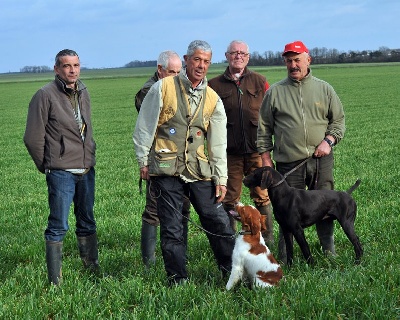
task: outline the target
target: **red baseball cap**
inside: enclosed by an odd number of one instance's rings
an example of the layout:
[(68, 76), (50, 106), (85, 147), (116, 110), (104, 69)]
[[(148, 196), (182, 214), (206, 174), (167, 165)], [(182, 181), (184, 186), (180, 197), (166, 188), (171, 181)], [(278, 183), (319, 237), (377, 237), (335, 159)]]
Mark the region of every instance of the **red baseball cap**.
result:
[(289, 43), (285, 45), (284, 51), (282, 54), (283, 57), (287, 52), (292, 52), (300, 54), (303, 53), (309, 53), (309, 51), (305, 45), (300, 41), (294, 41), (296, 42)]

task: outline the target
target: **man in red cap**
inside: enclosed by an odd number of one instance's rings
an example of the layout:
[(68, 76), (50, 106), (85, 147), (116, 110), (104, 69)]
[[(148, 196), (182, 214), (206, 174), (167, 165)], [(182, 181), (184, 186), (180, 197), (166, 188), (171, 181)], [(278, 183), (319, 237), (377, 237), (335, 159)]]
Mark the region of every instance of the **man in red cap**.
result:
[[(288, 71), (288, 77), (272, 85), (266, 94), (260, 109), (260, 116), (257, 137), (257, 146), (262, 158), (264, 166), (274, 167), (273, 159), (277, 170), (283, 175), (293, 169), (305, 159), (310, 158), (305, 164), (287, 176), (286, 180), (290, 186), (301, 189), (334, 189), (333, 168), (334, 164), (333, 147), (343, 138), (345, 130), (345, 118), (342, 103), (331, 85), (313, 76), (310, 67), (311, 59), (308, 48), (299, 40), (286, 45), (282, 55)], [(334, 225), (332, 220), (326, 219), (316, 224), (317, 232), (323, 251), (335, 255), (334, 239), (333, 237)], [(285, 242), (280, 228), (278, 248), (280, 260), (286, 264), (286, 251)], [(271, 150), (273, 157), (272, 161)]]

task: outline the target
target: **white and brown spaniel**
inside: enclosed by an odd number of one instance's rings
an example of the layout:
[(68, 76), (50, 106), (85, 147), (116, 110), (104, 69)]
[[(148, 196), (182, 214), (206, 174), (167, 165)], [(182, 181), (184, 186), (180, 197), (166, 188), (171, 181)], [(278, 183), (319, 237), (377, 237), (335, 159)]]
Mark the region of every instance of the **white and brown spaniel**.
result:
[(241, 280), (247, 283), (253, 288), (254, 286), (261, 287), (268, 287), (275, 286), (283, 276), (282, 269), (266, 245), (260, 231), (266, 230), (265, 218), (254, 206), (238, 203), (235, 207), (235, 211), (240, 217), (240, 221), (242, 225), (242, 230), (236, 240), (232, 258), (232, 270), (226, 287), (227, 291), (231, 289)]

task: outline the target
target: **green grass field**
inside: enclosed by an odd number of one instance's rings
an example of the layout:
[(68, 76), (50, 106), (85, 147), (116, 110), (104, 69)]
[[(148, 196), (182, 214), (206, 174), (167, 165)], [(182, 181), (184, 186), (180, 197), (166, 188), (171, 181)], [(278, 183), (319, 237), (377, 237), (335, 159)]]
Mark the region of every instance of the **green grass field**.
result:
[[(86, 70), (81, 75), (91, 94), (94, 130), (97, 147), (96, 214), (98, 227), (100, 262), (108, 277), (96, 280), (84, 272), (78, 253), (74, 231), (74, 216), (70, 216), (70, 230), (64, 242), (63, 283), (59, 288), (48, 287), (43, 236), (48, 213), (45, 177), (37, 172), (22, 142), (28, 105), (33, 94), (53, 77), (52, 73), (42, 75), (0, 74), (1, 149), (0, 220), (0, 319), (400, 319), (399, 194), (400, 171), (399, 166), (399, 84), (400, 64), (377, 64), (372, 65), (335, 65), (313, 66), (313, 74), (333, 85), (345, 107), (347, 131), (343, 140), (335, 149), (335, 171), (336, 189), (346, 190), (359, 177), (363, 183), (353, 194), (358, 204), (356, 230), (363, 245), (365, 254), (360, 265), (354, 265), (354, 249), (337, 223), (335, 231), (337, 257), (328, 259), (320, 253), (314, 226), (305, 232), (316, 261), (316, 267), (308, 268), (296, 244), (294, 266), (290, 269), (284, 268), (284, 279), (278, 287), (267, 290), (251, 290), (239, 285), (232, 293), (225, 290), (225, 280), (221, 279), (204, 233), (190, 224), (188, 269), (191, 277), (190, 285), (171, 289), (167, 287), (160, 250), (156, 267), (146, 272), (142, 265), (140, 251), (140, 237), (141, 215), (145, 202), (144, 195), (139, 195), (137, 166), (131, 137), (135, 125), (136, 113), (133, 103), (135, 93), (153, 72), (153, 68), (133, 69)], [(282, 67), (261, 67), (253, 69), (265, 75), (272, 84), (285, 77), (287, 71)], [(221, 66), (211, 66), (208, 78), (212, 77), (223, 71)], [(242, 201), (250, 204), (246, 189)], [(275, 223), (275, 237), (279, 228)], [(276, 246), (270, 249), (277, 254)]]

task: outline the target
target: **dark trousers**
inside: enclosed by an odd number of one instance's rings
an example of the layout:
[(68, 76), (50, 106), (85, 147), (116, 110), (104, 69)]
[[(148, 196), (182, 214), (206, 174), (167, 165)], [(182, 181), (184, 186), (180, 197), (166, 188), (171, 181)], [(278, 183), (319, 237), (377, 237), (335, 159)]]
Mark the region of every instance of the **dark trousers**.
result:
[(215, 184), (211, 181), (199, 181), (188, 183), (183, 182), (179, 177), (163, 176), (165, 177), (152, 177), (152, 181), (157, 185), (159, 194), (157, 201), (158, 216), (160, 221), (160, 236), (162, 253), (166, 272), (170, 280), (177, 281), (188, 277), (186, 266), (186, 248), (183, 235), (183, 224), (182, 207), (185, 194), (192, 204), (198, 215), (202, 226), (204, 228), (218, 265), (221, 270), (231, 270), (232, 257), (232, 253), (235, 241), (234, 238), (234, 232), (230, 226), (229, 219), (223, 208), (222, 204), (216, 202), (215, 191)]
[[(143, 221), (155, 227), (159, 226), (159, 219), (157, 213), (157, 196), (158, 198), (157, 189), (152, 182), (146, 181), (146, 203), (145, 208), (142, 214), (142, 221)], [(183, 201), (182, 214), (188, 218), (190, 217), (190, 207), (191, 205), (189, 199), (185, 196)]]
[[(333, 154), (332, 151), (329, 155), (321, 158), (311, 158), (302, 166), (287, 176), (286, 181), (292, 187), (300, 189), (330, 190), (334, 189), (333, 169), (334, 163)], [(300, 160), (290, 163), (286, 163), (276, 162), (276, 170), (282, 174), (285, 174), (294, 168), (304, 160)]]

